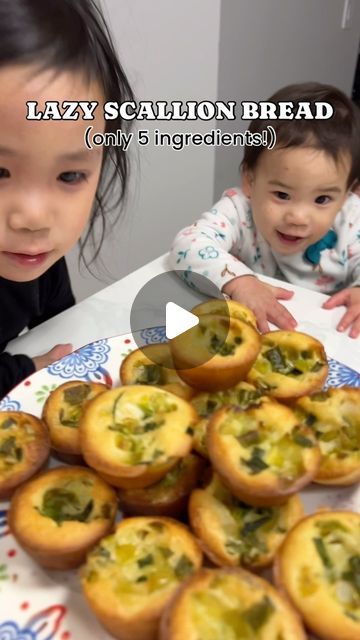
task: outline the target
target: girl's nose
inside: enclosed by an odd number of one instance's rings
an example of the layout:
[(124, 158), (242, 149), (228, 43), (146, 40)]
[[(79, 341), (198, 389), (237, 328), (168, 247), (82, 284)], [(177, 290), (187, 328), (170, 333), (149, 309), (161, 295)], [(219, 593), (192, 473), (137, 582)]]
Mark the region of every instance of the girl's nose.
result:
[(26, 230), (34, 232), (39, 231), (43, 231), (49, 229), (51, 225), (51, 215), (49, 209), (48, 199), (41, 193), (37, 192), (28, 192), (20, 194), (16, 201), (12, 205), (8, 220), (11, 228), (16, 231), (21, 230)]

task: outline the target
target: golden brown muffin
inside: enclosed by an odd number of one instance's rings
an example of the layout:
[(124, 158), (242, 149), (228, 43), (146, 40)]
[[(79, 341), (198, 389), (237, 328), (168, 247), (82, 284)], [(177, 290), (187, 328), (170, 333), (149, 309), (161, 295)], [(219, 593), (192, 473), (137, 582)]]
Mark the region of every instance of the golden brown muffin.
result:
[(42, 473), (18, 489), (12, 499), (9, 512), (9, 526), (14, 536), (27, 553), (33, 557), (39, 564), (47, 568), (61, 570), (78, 567), (84, 561), (87, 553), (102, 537), (110, 532), (115, 520), (117, 505), (117, 497), (115, 492), (91, 470), (80, 467), (60, 467)]
[(235, 385), (246, 376), (255, 361), (260, 349), (260, 336), (250, 324), (231, 317), (204, 314), (199, 316), (199, 324), (170, 340), (170, 347), (174, 363), (180, 377), (189, 385), (199, 390), (212, 391), (226, 389)]
[(288, 602), (267, 582), (261, 578), (242, 569), (229, 567), (220, 569), (203, 569), (185, 582), (177, 591), (174, 598), (166, 609), (162, 619), (159, 640), (306, 640), (306, 636), (299, 617)]
[(174, 368), (169, 345), (168, 343), (161, 343), (157, 344), (146, 345), (140, 349), (132, 351), (123, 361), (120, 368), (120, 379), (122, 384), (127, 385), (141, 384), (146, 385), (159, 386), (187, 400), (191, 398), (194, 393), (193, 389), (183, 382)]
[(343, 511), (330, 511), (314, 514), (304, 519), (291, 530), (281, 547), (275, 561), (275, 578), (278, 585), (288, 596), (303, 618), (307, 627), (321, 640), (356, 640), (360, 638), (360, 514)]
[(189, 504), (189, 516), (191, 527), (201, 542), (203, 550), (213, 563), (219, 566), (237, 566), (241, 565), (254, 570), (261, 569), (271, 564), (277, 550), (289, 530), (304, 514), (300, 498), (296, 495), (292, 496), (284, 505), (273, 507), (250, 507), (233, 496), (221, 481), (219, 477), (214, 473), (209, 484), (203, 489), (194, 489), (190, 497)]
[(360, 480), (360, 388), (345, 387), (333, 388), (308, 396), (299, 399), (295, 405), (295, 409), (300, 419), (314, 431), (319, 444), (322, 456), (321, 464), (314, 481), (323, 484), (350, 485)]
[(21, 484), (37, 472), (45, 464), (50, 452), (50, 437), (45, 424), (36, 417), (25, 412), (3, 411), (0, 414), (0, 499), (8, 499), (17, 486)]
[(260, 405), (244, 410), (234, 407), (224, 407), (213, 415), (207, 431), (207, 445), (211, 462), (224, 483), (234, 495), (246, 503), (256, 506), (266, 506), (283, 504), (292, 495), (308, 484), (316, 474), (320, 463), (320, 451), (315, 437), (310, 428), (299, 424), (294, 412), (290, 408), (279, 403), (272, 399), (264, 397)]
[(81, 456), (80, 436), (78, 428), (83, 409), (86, 403), (97, 395), (109, 389), (105, 384), (90, 382), (84, 382), (77, 380), (72, 380), (61, 385), (51, 392), (44, 405), (42, 414), (42, 418), (49, 428), (52, 446), (55, 451), (61, 454), (69, 454), (73, 456)]
[(193, 314), (198, 316), (206, 314), (221, 315), (228, 317), (230, 316), (236, 319), (247, 322), (253, 326), (256, 330), (257, 323), (255, 314), (246, 306), (236, 301), (232, 300), (211, 299), (196, 306), (191, 311)]
[(194, 426), (194, 437), (193, 448), (204, 457), (208, 459), (208, 454), (206, 444), (206, 435), (208, 423), (213, 413), (224, 406), (231, 405), (237, 406), (245, 409), (254, 404), (258, 404), (263, 394), (261, 390), (254, 387), (246, 382), (240, 382), (234, 387), (223, 391), (211, 392), (202, 392), (198, 393), (192, 398), (191, 403), (200, 418)]
[(164, 608), (182, 581), (201, 566), (202, 554), (193, 536), (185, 526), (169, 518), (155, 517), (126, 518), (118, 525), (115, 534), (102, 540), (100, 544), (88, 557), (87, 563), (82, 572), (82, 586), (89, 605), (105, 628), (118, 640), (156, 640), (160, 617)]
[(190, 452), (192, 444), (192, 425), (196, 419), (196, 413), (189, 403), (181, 398), (160, 388), (143, 385), (132, 385), (113, 389), (93, 399), (86, 407), (80, 424), (81, 445), (85, 461), (112, 485), (127, 489), (143, 488), (157, 482), (184, 457)]
[(206, 464), (204, 460), (193, 454), (189, 455), (181, 459), (159, 482), (144, 489), (137, 489), (119, 490), (118, 493), (121, 509), (131, 515), (154, 515), (181, 518), (186, 511), (188, 501), (188, 497), (191, 492), (198, 484)]
[(325, 352), (321, 342), (306, 334), (294, 331), (286, 331), (280, 330), (263, 334), (261, 351), (247, 377), (248, 381), (256, 386), (261, 388), (269, 395), (285, 401), (290, 401), (299, 397), (322, 389), (328, 374), (328, 366)]

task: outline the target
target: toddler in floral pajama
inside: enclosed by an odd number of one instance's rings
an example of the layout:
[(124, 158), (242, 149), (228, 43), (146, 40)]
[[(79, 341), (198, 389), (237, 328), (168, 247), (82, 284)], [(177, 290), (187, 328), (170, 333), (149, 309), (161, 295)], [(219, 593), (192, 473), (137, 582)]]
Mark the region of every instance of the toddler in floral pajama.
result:
[(269, 320), (282, 329), (294, 329), (296, 321), (279, 300), (290, 298), (294, 293), (284, 288), (271, 286), (260, 281), (255, 274), (263, 274), (329, 294), (330, 298), (322, 305), (327, 309), (342, 305), (347, 308), (337, 327), (340, 332), (350, 327), (350, 337), (360, 336), (360, 197), (350, 191), (357, 187), (360, 174), (360, 110), (337, 88), (316, 83), (286, 86), (271, 97), (270, 102), (309, 102), (312, 108), (314, 102), (329, 102), (334, 108), (332, 119), (253, 120), (249, 128), (252, 133), (261, 132), (270, 124), (276, 132), (276, 146), (271, 150), (264, 147), (245, 146), (241, 187), (229, 188), (217, 203), (193, 224), (178, 233), (171, 249), (172, 268), (185, 271), (185, 279), (191, 283), (191, 272), (205, 275), (226, 294), (252, 309), (256, 315), (259, 331), (269, 331)]

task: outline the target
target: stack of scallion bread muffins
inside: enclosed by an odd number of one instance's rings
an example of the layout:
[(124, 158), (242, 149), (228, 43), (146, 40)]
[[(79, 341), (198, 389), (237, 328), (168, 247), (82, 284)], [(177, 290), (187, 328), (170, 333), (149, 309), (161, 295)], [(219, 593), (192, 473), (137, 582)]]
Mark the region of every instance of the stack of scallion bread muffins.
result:
[[(349, 511), (322, 510), (306, 517), (299, 492), (312, 483), (347, 487), (360, 481), (360, 390), (348, 387), (324, 389), (329, 367), (322, 344), (314, 338), (299, 332), (275, 331), (259, 335), (252, 311), (235, 302), (211, 300), (192, 309), (200, 324), (167, 343), (148, 346), (130, 353), (120, 365), (120, 387), (109, 389), (105, 385), (74, 380), (60, 386), (48, 396), (41, 419), (22, 412), (0, 412), (0, 499), (12, 496), (9, 514), (10, 528), (20, 545), (43, 567), (60, 570), (80, 567), (80, 577), (85, 599), (105, 629), (120, 640), (305, 640), (306, 629), (320, 640), (360, 640), (360, 515)], [(69, 464), (41, 471), (51, 453)], [(273, 567), (273, 584), (258, 574), (268, 567)], [(124, 517), (116, 524), (118, 510)]]

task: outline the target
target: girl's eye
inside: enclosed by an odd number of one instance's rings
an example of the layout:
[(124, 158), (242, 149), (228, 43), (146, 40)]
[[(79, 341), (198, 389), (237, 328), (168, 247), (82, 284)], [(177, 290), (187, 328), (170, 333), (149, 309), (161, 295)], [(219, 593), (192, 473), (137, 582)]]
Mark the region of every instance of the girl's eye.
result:
[(320, 195), (322, 196), (318, 196), (315, 200), (315, 203), (318, 204), (322, 205), (323, 204), (328, 204), (331, 200), (331, 198), (329, 196), (325, 195)]
[(290, 195), (285, 192), (279, 191), (275, 191), (274, 193), (277, 198), (282, 200), (286, 200), (289, 199)]
[(58, 179), (64, 183), (74, 185), (72, 184), (77, 184), (86, 180), (86, 174), (82, 172), (75, 172), (71, 171), (69, 172), (65, 172), (61, 173)]
[(10, 176), (10, 172), (6, 169), (2, 167), (0, 167), (0, 179), (7, 178), (11, 177)]

